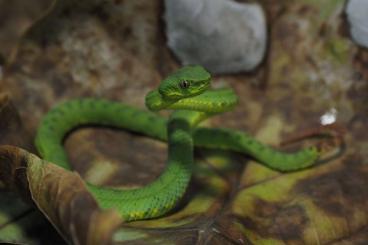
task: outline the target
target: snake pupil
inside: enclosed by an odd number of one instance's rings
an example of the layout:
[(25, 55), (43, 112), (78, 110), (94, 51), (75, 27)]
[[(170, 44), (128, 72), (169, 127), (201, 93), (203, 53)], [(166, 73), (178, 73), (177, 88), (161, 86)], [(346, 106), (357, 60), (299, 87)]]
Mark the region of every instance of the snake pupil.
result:
[(190, 84), (187, 80), (184, 80), (180, 82), (180, 87), (183, 89), (189, 88)]

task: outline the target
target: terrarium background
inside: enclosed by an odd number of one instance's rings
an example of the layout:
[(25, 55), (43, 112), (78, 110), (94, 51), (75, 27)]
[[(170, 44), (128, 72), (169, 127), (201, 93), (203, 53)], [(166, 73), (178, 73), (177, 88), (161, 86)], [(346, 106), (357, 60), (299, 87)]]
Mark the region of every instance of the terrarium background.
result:
[[(45, 215), (67, 240), (80, 243), (109, 241), (116, 227), (113, 243), (134, 242), (138, 244), (168, 243), (179, 244), (221, 244), (269, 242), (283, 244), (315, 243), (352, 244), (368, 241), (368, 162), (368, 134), (366, 128), (368, 121), (368, 74), (367, 70), (368, 52), (351, 42), (343, 13), (344, 1), (329, 0), (325, 1), (259, 1), (265, 9), (269, 26), (269, 45), (265, 61), (252, 73), (213, 77), (216, 85), (226, 84), (234, 88), (241, 101), (233, 111), (211, 119), (208, 126), (224, 126), (247, 131), (263, 142), (276, 146), (286, 138), (318, 126), (322, 115), (334, 108), (337, 112), (337, 122), (348, 130), (345, 135), (346, 149), (341, 156), (313, 169), (289, 174), (282, 174), (272, 171), (245, 157), (228, 152), (197, 150), (198, 167), (185, 200), (167, 217), (155, 220), (136, 222), (119, 228), (119, 217), (114, 213), (100, 211), (85, 189), (79, 176), (49, 165), (42, 165), (39, 159), (28, 153), (36, 153), (33, 143), (35, 132), (41, 118), (54, 104), (73, 98), (87, 96), (103, 97), (144, 108), (144, 95), (159, 84), (160, 80), (180, 65), (166, 46), (164, 23), (161, 18), (164, 8), (162, 1), (125, 0), (121, 1), (0, 1), (0, 93), (0, 143), (25, 148), (26, 152), (10, 147), (0, 146), (0, 220), (0, 241), (58, 244), (63, 242), (50, 223), (46, 222)], [(99, 128), (85, 128), (72, 133), (65, 144), (75, 170), (85, 179), (96, 184), (133, 186), (144, 185), (158, 176), (164, 167), (166, 144), (118, 130)], [(22, 202), (20, 198), (30, 201), (32, 197), (38, 209)]]

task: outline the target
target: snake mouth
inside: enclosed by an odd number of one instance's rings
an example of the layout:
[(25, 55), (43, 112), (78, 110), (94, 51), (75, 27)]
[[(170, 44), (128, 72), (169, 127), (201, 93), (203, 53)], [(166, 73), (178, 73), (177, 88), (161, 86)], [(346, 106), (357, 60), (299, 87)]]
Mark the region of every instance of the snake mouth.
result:
[(178, 99), (168, 99), (162, 96), (162, 95), (157, 89), (150, 92), (146, 95), (146, 106), (149, 110), (154, 111), (158, 111), (163, 109), (186, 110), (195, 110), (203, 112), (214, 113), (220, 113), (231, 109), (238, 101), (237, 97), (233, 90), (228, 88), (215, 89), (213, 90), (207, 89), (209, 86), (209, 84), (203, 84), (203, 89), (200, 93)]
[(161, 95), (163, 100), (173, 101), (177, 101), (183, 99), (193, 97), (203, 93), (204, 92), (209, 88), (211, 80), (210, 77), (207, 79), (198, 81), (190, 80), (181, 80), (186, 82), (186, 86), (188, 87), (182, 87), (184, 86), (180, 83), (182, 82), (168, 84), (164, 84), (159, 86), (158, 91)]
[(158, 111), (164, 109), (165, 109), (178, 100), (176, 100), (164, 99), (157, 89), (152, 91), (151, 91), (146, 95), (145, 100), (145, 104), (148, 109), (152, 111)]
[(157, 111), (168, 108), (172, 105), (176, 103), (180, 103), (180, 101), (184, 101), (191, 98), (202, 94), (206, 92), (210, 86), (210, 78), (209, 80), (205, 80), (201, 82), (197, 82), (196, 86), (190, 89), (178, 91), (177, 88), (166, 87), (166, 93), (164, 93), (159, 88), (149, 92), (145, 98), (145, 103), (147, 108), (152, 111)]

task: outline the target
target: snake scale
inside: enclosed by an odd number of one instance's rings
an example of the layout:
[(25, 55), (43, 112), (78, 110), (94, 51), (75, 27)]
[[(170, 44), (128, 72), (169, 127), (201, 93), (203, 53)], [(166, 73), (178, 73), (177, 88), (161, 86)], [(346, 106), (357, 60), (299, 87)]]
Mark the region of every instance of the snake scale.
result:
[[(193, 147), (198, 146), (215, 149), (224, 149), (247, 154), (270, 168), (282, 171), (289, 171), (302, 169), (313, 165), (319, 156), (316, 147), (305, 148), (293, 153), (283, 153), (259, 142), (250, 136), (243, 132), (225, 128), (214, 128), (198, 127), (197, 124), (209, 117), (232, 109), (238, 101), (236, 94), (230, 88), (220, 89), (210, 89), (211, 76), (203, 67), (193, 65), (181, 68), (171, 74), (161, 82), (158, 88), (148, 93), (145, 98), (146, 106), (151, 111), (146, 111), (124, 104), (103, 99), (89, 98), (76, 99), (62, 103), (50, 110), (42, 120), (37, 132), (35, 143), (40, 155), (45, 159), (66, 169), (71, 168), (68, 162), (67, 155), (63, 146), (63, 141), (67, 133), (78, 126), (91, 124), (116, 127), (139, 133), (168, 143), (168, 152), (166, 168), (160, 176), (153, 182), (140, 188), (125, 190), (97, 186), (87, 183), (87, 187), (102, 208), (115, 208), (126, 221), (155, 218), (163, 215), (173, 208), (183, 195), (191, 178), (193, 165)], [(169, 109), (174, 110), (168, 119), (158, 115), (154, 111)]]

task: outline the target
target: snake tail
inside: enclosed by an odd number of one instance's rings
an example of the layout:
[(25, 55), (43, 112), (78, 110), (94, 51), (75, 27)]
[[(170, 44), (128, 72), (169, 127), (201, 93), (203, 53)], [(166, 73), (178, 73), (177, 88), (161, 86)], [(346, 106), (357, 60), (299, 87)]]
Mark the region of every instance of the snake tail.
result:
[(197, 145), (208, 148), (215, 148), (219, 149), (230, 150), (248, 155), (262, 163), (264, 165), (275, 170), (286, 172), (304, 169), (313, 165), (319, 157), (319, 153), (316, 147), (311, 147), (299, 150), (299, 151), (290, 153), (286, 152), (282, 152), (271, 147), (261, 143), (249, 135), (243, 132), (225, 128), (197, 128), (193, 134), (195, 145)]

